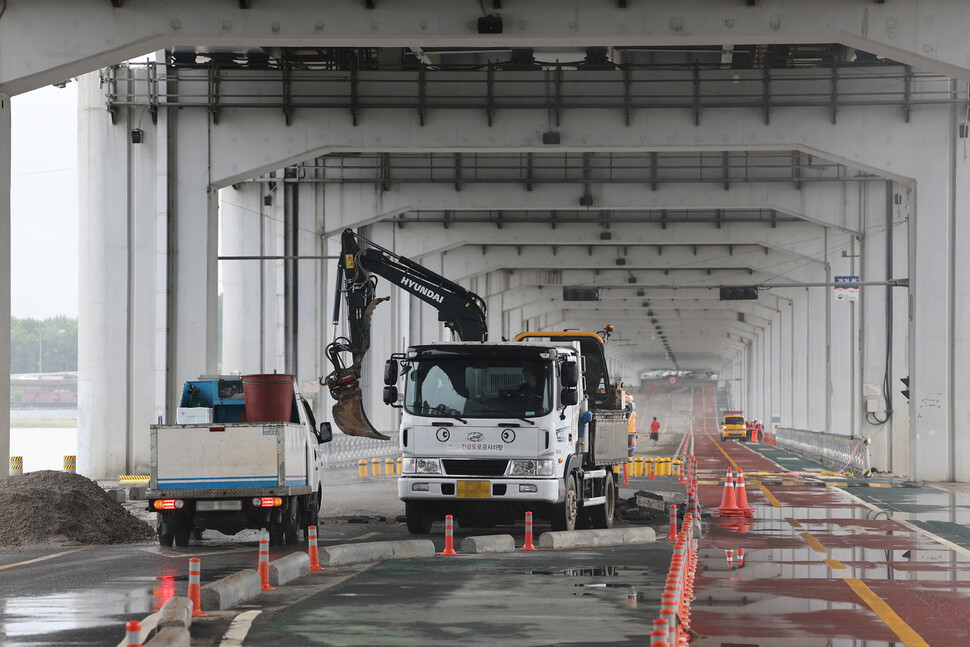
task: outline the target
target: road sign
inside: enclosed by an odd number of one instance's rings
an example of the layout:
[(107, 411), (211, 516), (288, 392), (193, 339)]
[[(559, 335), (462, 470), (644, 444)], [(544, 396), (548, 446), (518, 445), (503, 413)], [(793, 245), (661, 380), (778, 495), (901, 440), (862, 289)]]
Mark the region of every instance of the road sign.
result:
[(677, 383), (677, 377), (675, 376), (670, 376), (668, 379), (669, 384), (674, 385)]
[[(859, 291), (859, 287), (840, 287), (836, 286), (833, 290), (835, 300), (840, 302), (847, 301), (858, 301)], [(860, 276), (835, 276), (833, 280), (836, 283), (843, 283), (850, 284), (859, 282)]]

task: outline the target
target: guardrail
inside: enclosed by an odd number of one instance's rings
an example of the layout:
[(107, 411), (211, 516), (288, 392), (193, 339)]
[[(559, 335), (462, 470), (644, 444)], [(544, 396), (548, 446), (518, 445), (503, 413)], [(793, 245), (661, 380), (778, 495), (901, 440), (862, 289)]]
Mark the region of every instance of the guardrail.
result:
[(361, 459), (371, 460), (376, 457), (382, 458), (397, 457), (400, 451), (396, 432), (389, 433), (392, 439), (385, 441), (368, 438), (347, 436), (336, 431), (332, 441), (323, 446), (323, 463), (325, 468), (334, 469), (356, 468)]
[(871, 470), (869, 446), (870, 442), (869, 436), (853, 437), (819, 431), (779, 427), (774, 432), (776, 446), (821, 462), (842, 471), (850, 470), (866, 476)]

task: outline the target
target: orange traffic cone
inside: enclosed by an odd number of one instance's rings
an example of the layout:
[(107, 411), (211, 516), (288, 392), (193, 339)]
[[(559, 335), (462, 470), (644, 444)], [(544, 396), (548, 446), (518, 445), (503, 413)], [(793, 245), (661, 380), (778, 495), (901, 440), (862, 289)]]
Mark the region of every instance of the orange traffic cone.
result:
[(714, 515), (720, 517), (734, 517), (743, 516), (743, 512), (737, 506), (735, 495), (735, 489), (733, 484), (732, 471), (728, 468), (726, 476), (725, 486), (722, 495), (722, 500), (719, 508), (715, 510)]
[(525, 520), (525, 539), (524, 546), (519, 550), (524, 551), (535, 551), (537, 550), (533, 543), (533, 531), (532, 512), (527, 510)]
[(737, 506), (746, 518), (753, 518), (753, 512), (750, 508), (747, 500), (745, 484), (744, 483), (743, 470), (739, 469), (735, 489), (735, 497)]
[(456, 556), (457, 552), (454, 550), (453, 535), (453, 516), (449, 514), (445, 518), (445, 547), (443, 551), (440, 555), (445, 556)]
[(743, 567), (743, 563), (745, 551), (745, 549), (738, 549), (737, 552), (737, 563), (739, 568)]
[(730, 549), (726, 549), (725, 554), (727, 563), (730, 569), (733, 569), (734, 554), (734, 550)]
[(192, 617), (204, 617), (208, 615), (201, 610), (200, 589), (200, 584), (201, 562), (199, 558), (190, 558), (189, 563), (189, 574), (188, 597), (193, 606)]

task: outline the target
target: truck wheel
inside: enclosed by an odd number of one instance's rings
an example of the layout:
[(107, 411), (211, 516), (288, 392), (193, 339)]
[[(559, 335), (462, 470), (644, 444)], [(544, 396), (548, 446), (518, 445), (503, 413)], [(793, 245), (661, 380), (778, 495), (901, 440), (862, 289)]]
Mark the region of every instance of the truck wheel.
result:
[(174, 542), (177, 547), (183, 548), (188, 547), (189, 543), (190, 533), (188, 529), (183, 530), (178, 530), (174, 535)]
[(553, 531), (571, 531), (575, 529), (578, 515), (578, 499), (576, 483), (574, 477), (570, 475), (567, 479), (565, 497), (564, 502), (555, 504), (550, 521)]
[(158, 536), (159, 540), (160, 546), (165, 547), (172, 547), (174, 539), (174, 534), (167, 532), (159, 532)]
[(405, 501), (407, 527), (410, 534), (426, 534), (430, 533), (433, 522), (428, 511), (427, 506), (424, 502), (416, 501)]
[(612, 476), (608, 474), (606, 478), (605, 489), (605, 496), (606, 500), (603, 505), (593, 507), (589, 513), (593, 528), (602, 529), (608, 529), (612, 527), (614, 518), (615, 506), (615, 487)]

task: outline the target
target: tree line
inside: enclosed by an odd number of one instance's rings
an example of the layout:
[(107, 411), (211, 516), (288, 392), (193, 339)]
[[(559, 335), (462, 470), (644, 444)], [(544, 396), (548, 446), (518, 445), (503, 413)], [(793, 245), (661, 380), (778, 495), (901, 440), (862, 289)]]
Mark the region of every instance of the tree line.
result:
[(11, 374), (26, 373), (76, 371), (78, 366), (78, 348), (77, 319), (64, 316), (59, 316), (43, 320), (11, 318)]

